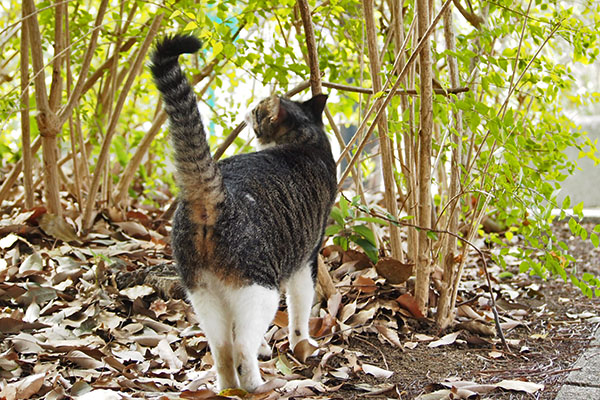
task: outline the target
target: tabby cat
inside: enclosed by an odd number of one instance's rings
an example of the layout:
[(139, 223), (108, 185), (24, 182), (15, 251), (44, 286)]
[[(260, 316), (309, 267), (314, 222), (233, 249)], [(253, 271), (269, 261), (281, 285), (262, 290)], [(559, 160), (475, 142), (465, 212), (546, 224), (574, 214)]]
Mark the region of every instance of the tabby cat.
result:
[(176, 169), (176, 180), (180, 190), (178, 207), (173, 219), (172, 247), (180, 275), (207, 339), (216, 365), (218, 389), (237, 388), (253, 391), (263, 383), (257, 360), (259, 348), (278, 308), (281, 290), (285, 290), (289, 314), (289, 342), (292, 349), (300, 342), (309, 339), (308, 322), (314, 294), (318, 254), (323, 238), (325, 225), (336, 194), (336, 168), (321, 117), (328, 96), (318, 95), (305, 102), (296, 102), (283, 97), (272, 97), (264, 100), (252, 111), (250, 124), (264, 150), (234, 156), (215, 163), (211, 156), (195, 95), (178, 62), (178, 55), (197, 52), (202, 44), (193, 36), (176, 35), (162, 39), (156, 46), (151, 56), (151, 70), (168, 114)]

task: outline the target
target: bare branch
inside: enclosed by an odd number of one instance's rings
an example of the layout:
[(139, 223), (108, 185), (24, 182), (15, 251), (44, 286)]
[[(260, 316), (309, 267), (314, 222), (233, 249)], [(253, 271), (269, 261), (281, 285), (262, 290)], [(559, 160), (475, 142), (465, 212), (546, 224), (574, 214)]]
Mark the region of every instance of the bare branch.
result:
[(463, 16), (467, 21), (477, 29), (481, 29), (481, 27), (484, 23), (484, 19), (480, 16), (472, 12), (467, 11), (460, 3), (460, 0), (452, 0), (456, 8)]
[[(397, 208), (396, 187), (394, 176), (394, 159), (392, 153), (392, 142), (388, 135), (388, 123), (385, 111), (382, 111), (382, 115), (379, 119), (378, 125), (379, 141), (381, 152), (381, 158), (385, 190), (384, 197), (386, 207), (393, 217), (397, 218), (398, 212)], [(380, 73), (381, 67), (379, 63), (379, 52), (377, 48), (377, 38), (373, 10), (373, 0), (362, 0), (367, 37), (368, 52), (370, 65), (371, 78), (374, 92), (379, 92), (382, 88)], [(403, 259), (399, 228), (390, 224), (390, 241), (392, 252), (392, 257), (396, 259)], [(375, 101), (377, 106), (381, 102), (380, 98)]]
[(322, 93), (321, 81), (321, 77), (319, 68), (317, 51), (312, 20), (307, 0), (298, 0), (297, 2), (302, 19), (305, 34), (308, 56), (308, 62), (310, 70), (310, 85), (313, 96)]

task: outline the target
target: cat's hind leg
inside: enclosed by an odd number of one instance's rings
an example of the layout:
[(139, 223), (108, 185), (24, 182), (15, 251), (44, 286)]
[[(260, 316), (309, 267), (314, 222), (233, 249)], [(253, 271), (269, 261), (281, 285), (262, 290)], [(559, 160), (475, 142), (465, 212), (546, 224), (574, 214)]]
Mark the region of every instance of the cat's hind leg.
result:
[(225, 298), (219, 296), (203, 287), (194, 290), (190, 290), (188, 296), (192, 304), (200, 323), (200, 326), (204, 333), (208, 341), (210, 350), (214, 360), (217, 374), (217, 382), (216, 386), (219, 391), (229, 388), (239, 388), (239, 383), (234, 364), (234, 344), (232, 332), (233, 322), (233, 316), (227, 303)]
[[(304, 340), (310, 340), (309, 333), (309, 319), (314, 296), (315, 276), (312, 269), (316, 267), (316, 257), (313, 257), (308, 263), (293, 273), (286, 285), (286, 301), (288, 310), (289, 330), (289, 336), (290, 349), (293, 350), (298, 343)], [(315, 264), (313, 267), (313, 258)]]
[(232, 295), (232, 300), (234, 316), (233, 336), (234, 344), (234, 361), (240, 384), (243, 389), (251, 392), (264, 383), (261, 377), (258, 361), (259, 348), (264, 340), (264, 336), (278, 308), (280, 295), (278, 291), (255, 284), (238, 289)]

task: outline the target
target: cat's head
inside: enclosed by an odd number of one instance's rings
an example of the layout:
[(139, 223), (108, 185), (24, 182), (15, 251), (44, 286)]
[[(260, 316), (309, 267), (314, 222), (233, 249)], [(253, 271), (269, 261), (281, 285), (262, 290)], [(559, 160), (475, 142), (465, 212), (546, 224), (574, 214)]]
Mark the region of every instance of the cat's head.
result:
[(312, 130), (311, 127), (321, 130), (323, 124), (322, 119), (322, 115), (327, 99), (327, 95), (319, 94), (304, 102), (299, 102), (293, 101), (284, 97), (272, 96), (263, 100), (254, 108), (250, 114), (247, 122), (254, 132), (261, 145), (281, 144), (294, 141), (296, 136), (295, 133), (299, 135), (303, 134), (307, 129)]

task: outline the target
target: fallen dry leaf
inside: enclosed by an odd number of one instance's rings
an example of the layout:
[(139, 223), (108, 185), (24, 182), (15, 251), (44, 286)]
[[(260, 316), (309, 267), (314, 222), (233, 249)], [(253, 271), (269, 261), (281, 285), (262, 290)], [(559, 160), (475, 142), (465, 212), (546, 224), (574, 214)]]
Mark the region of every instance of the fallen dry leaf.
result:
[(455, 342), (457, 338), (461, 331), (457, 331), (446, 335), (441, 338), (438, 340), (433, 341), (428, 344), (428, 347), (432, 348), (451, 344)]
[(522, 391), (531, 394), (544, 389), (544, 385), (531, 382), (516, 380), (504, 380), (496, 384), (497, 386), (502, 388), (506, 390), (518, 391)]
[(1, 392), (0, 390), (0, 398), (8, 400), (17, 400), (28, 399), (32, 396), (38, 393), (44, 383), (46, 375), (45, 373), (40, 373), (38, 374), (30, 375), (16, 382), (11, 383), (5, 386)]
[(70, 242), (74, 242), (80, 244), (82, 243), (77, 235), (75, 230), (62, 216), (46, 213), (39, 218), (39, 226), (45, 233), (57, 239), (67, 243)]
[(398, 260), (391, 258), (382, 258), (376, 263), (375, 267), (380, 276), (384, 277), (390, 284), (400, 284), (406, 282), (412, 275), (413, 269), (413, 265), (401, 262)]
[(405, 309), (409, 311), (415, 318), (420, 319), (425, 317), (420, 310), (417, 303), (416, 299), (409, 293), (405, 293), (400, 296), (396, 299), (400, 305)]
[(393, 375), (393, 371), (391, 371), (369, 364), (363, 363), (361, 367), (362, 367), (363, 372), (372, 375), (377, 378), (382, 379), (387, 379)]
[(304, 363), (308, 357), (312, 355), (319, 347), (314, 344), (310, 341), (305, 339), (296, 344), (293, 350), (294, 355), (300, 362)]

